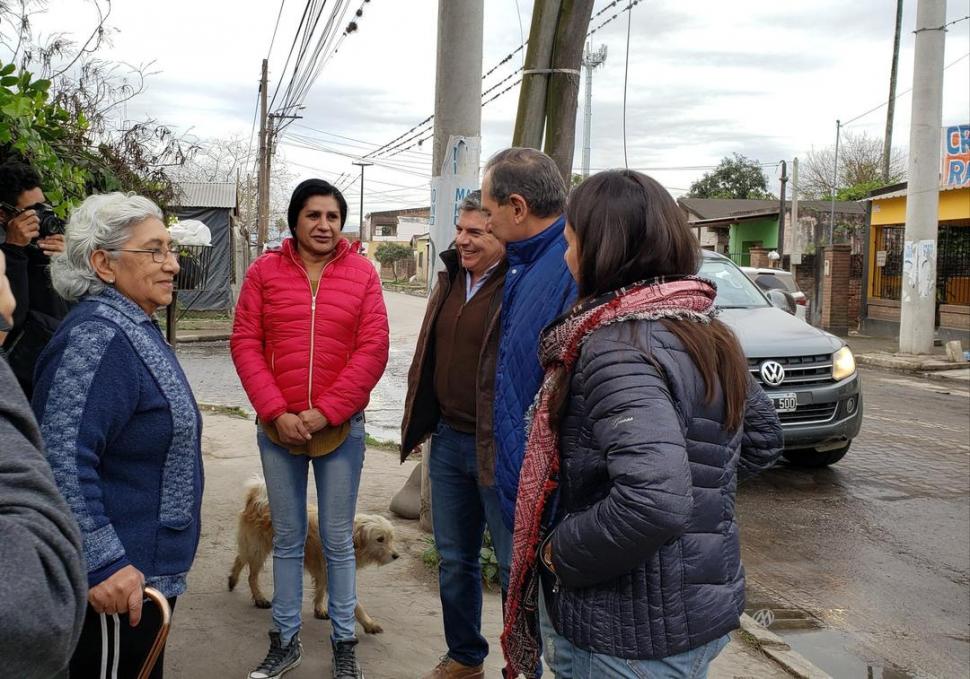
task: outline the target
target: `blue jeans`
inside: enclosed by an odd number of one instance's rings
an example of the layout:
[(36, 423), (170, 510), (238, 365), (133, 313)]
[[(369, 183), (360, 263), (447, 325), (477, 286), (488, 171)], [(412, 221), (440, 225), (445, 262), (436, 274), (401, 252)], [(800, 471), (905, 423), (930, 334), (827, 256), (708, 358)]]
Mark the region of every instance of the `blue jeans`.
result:
[(599, 679), (603, 677), (614, 677), (618, 679), (706, 679), (709, 665), (730, 641), (730, 636), (726, 635), (686, 652), (660, 659), (646, 660), (627, 659), (596, 653), (577, 647), (555, 631), (547, 614), (543, 594), (540, 586), (540, 624), (543, 640), (544, 660), (557, 679)]
[(317, 495), (320, 537), (327, 566), (328, 612), (331, 620), (333, 641), (356, 640), (355, 614), (356, 600), (356, 566), (353, 539), (354, 518), (365, 448), (363, 415), (359, 414), (352, 417), (349, 437), (331, 454), (314, 458), (292, 454), (286, 449), (273, 443), (260, 428), (256, 436), (267, 488), (273, 528), (273, 569), (274, 591), (272, 606), (273, 624), (285, 644), (300, 631), (303, 596), (304, 549), (308, 528), (307, 497), (308, 468), (312, 463)]
[(434, 537), (440, 557), (439, 584), (445, 634), (449, 657), (465, 665), (474, 666), (481, 665), (488, 654), (488, 644), (481, 632), (482, 592), (482, 576), (479, 558), (486, 524), (489, 529), (499, 568), (503, 593), (507, 590), (511, 557), (512, 535), (503, 522), (496, 488), (479, 485), (475, 435), (459, 432), (441, 423), (431, 441), (429, 459)]

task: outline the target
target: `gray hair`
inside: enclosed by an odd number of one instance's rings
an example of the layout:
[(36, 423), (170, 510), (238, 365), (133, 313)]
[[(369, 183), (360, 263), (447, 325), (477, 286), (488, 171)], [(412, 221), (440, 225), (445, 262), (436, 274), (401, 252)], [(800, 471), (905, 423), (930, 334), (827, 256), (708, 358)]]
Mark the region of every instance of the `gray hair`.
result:
[(459, 206), (459, 210), (463, 212), (466, 211), (479, 211), (482, 209), (481, 200), (481, 190), (475, 190), (465, 196)]
[(149, 218), (155, 218), (164, 222), (163, 213), (153, 201), (139, 195), (115, 192), (90, 196), (72, 211), (65, 232), (65, 251), (53, 257), (50, 266), (52, 286), (65, 300), (74, 301), (86, 296), (98, 294), (107, 286), (97, 275), (91, 263), (92, 254), (98, 250), (110, 250), (122, 247), (131, 237), (133, 227)]
[(495, 153), (485, 166), (485, 173), (489, 179), (491, 197), (500, 205), (508, 204), (511, 194), (517, 194), (523, 197), (530, 211), (538, 217), (559, 216), (564, 210), (566, 198), (566, 187), (562, 176), (555, 162), (547, 155), (535, 149), (522, 147), (512, 147)]

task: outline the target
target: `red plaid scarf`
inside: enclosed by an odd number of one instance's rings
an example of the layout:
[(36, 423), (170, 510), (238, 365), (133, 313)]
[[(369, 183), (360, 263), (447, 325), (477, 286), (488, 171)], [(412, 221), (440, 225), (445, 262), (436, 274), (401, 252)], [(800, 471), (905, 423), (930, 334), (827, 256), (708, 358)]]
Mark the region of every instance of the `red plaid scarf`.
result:
[(629, 286), (582, 305), (544, 332), (540, 342), (540, 360), (546, 374), (533, 406), (517, 493), (510, 582), (505, 611), (505, 625), (501, 639), (509, 676), (534, 676), (539, 663), (541, 648), (538, 627), (538, 603), (539, 573), (537, 566), (538, 551), (549, 530), (543, 521), (548, 501), (557, 487), (560, 460), (558, 434), (550, 425), (550, 404), (557, 389), (569, 389), (569, 379), (583, 343), (592, 332), (609, 324), (634, 319), (688, 319), (707, 323), (716, 313), (714, 305), (716, 290), (711, 283), (694, 276), (671, 280), (659, 279)]

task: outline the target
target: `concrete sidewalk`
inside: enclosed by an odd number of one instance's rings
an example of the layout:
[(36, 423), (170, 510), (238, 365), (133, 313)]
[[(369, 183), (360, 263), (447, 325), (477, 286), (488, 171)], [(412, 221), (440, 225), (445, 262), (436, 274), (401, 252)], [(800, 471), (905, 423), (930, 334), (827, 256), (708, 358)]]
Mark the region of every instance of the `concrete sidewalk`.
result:
[[(267, 652), (270, 611), (253, 608), (244, 578), (234, 593), (227, 592), (227, 575), (234, 558), (236, 513), (241, 509), (244, 483), (260, 470), (253, 421), (227, 415), (206, 413), (203, 442), (206, 470), (206, 488), (203, 506), (203, 533), (197, 558), (189, 579), (189, 592), (178, 601), (166, 657), (167, 676), (175, 678), (244, 677)], [(428, 545), (416, 522), (398, 519), (386, 511), (390, 497), (402, 486), (415, 463), (400, 465), (395, 453), (379, 450), (368, 450), (357, 511), (385, 515), (396, 525), (399, 560), (385, 567), (360, 570), (358, 577), (358, 594), (363, 605), (385, 630), (380, 635), (362, 635), (358, 654), (368, 679), (395, 679), (419, 677), (434, 666), (445, 649), (436, 577), (423, 563), (420, 556)], [(766, 678), (791, 676), (761, 651), (750, 635), (737, 634), (714, 664), (710, 676), (716, 679), (751, 677)], [(287, 675), (287, 679), (330, 676), (329, 622), (312, 618), (312, 586), (308, 580), (305, 589), (303, 640), (306, 655), (301, 666)], [(484, 632), (493, 647), (487, 662), (488, 677), (500, 677), (501, 657), (497, 642), (501, 623), (500, 597), (497, 591), (485, 591)], [(261, 579), (267, 592), (271, 591), (271, 559)], [(819, 674), (801, 673), (797, 676), (825, 676)]]
[(851, 335), (844, 339), (852, 350), (859, 365), (926, 377), (933, 379), (967, 386), (970, 382), (970, 365), (966, 362), (955, 363), (948, 360), (943, 346), (934, 346), (931, 354), (925, 355), (901, 354), (898, 350), (899, 344), (898, 339)]

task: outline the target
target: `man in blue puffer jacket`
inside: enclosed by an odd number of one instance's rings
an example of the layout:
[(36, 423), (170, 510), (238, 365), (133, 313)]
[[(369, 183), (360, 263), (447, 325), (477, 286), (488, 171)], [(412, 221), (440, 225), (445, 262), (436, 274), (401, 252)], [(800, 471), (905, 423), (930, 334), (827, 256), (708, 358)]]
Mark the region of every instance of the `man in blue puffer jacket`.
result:
[(494, 405), (495, 479), (504, 520), (511, 530), (514, 522), (515, 501), (525, 444), (524, 426), (526, 415), (541, 384), (543, 373), (538, 360), (538, 341), (541, 329), (571, 307), (576, 297), (576, 287), (563, 258), (567, 245), (564, 237), (566, 188), (557, 166), (549, 156), (535, 149), (514, 147), (499, 152), (486, 164), (482, 186), (482, 205), (487, 223), (498, 238), (506, 243), (508, 267), (505, 280), (502, 304), (501, 336), (496, 368)]

